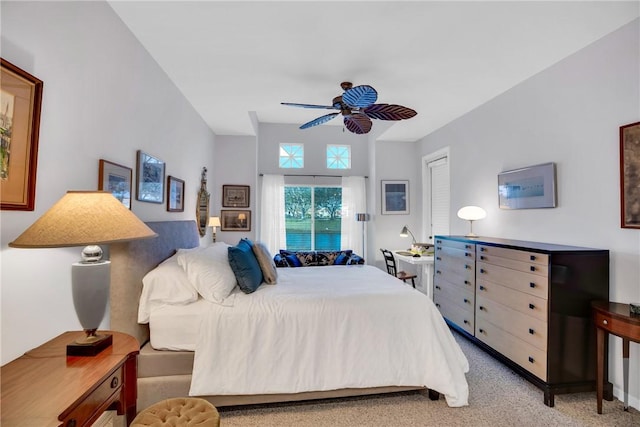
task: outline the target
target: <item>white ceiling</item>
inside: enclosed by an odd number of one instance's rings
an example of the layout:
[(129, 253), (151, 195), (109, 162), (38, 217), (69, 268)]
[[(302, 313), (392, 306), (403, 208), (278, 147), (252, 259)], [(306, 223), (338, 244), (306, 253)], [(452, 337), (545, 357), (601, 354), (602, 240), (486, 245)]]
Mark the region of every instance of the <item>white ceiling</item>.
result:
[[(110, 5), (155, 59), (217, 135), (255, 135), (252, 117), (263, 123), (304, 123), (329, 111), (281, 106), (280, 102), (289, 102), (330, 105), (333, 97), (341, 94), (340, 81), (352, 81), (354, 85), (369, 84), (378, 90), (378, 103), (401, 104), (416, 110), (419, 115), (409, 120), (394, 123), (381, 135), (384, 140), (415, 141), (634, 19), (639, 16), (640, 2), (523, 1), (440, 1), (256, 1), (189, 1), (110, 1)], [(322, 126), (343, 124), (340, 117)], [(374, 119), (374, 129), (382, 124)]]

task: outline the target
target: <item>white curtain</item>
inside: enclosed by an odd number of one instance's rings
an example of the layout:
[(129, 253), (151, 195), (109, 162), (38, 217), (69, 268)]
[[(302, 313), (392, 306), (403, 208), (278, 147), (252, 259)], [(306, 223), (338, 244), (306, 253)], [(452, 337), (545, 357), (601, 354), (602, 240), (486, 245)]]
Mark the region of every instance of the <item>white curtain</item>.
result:
[(366, 228), (366, 223), (356, 221), (356, 213), (366, 213), (366, 192), (365, 177), (342, 177), (342, 208), (341, 231), (341, 249), (351, 249), (357, 254), (365, 257), (365, 253), (363, 240), (364, 236), (363, 229), (363, 223)]
[(260, 222), (260, 233), (259, 240), (264, 243), (269, 250), (271, 254), (276, 254), (281, 249), (286, 248), (285, 210), (284, 187), (284, 175), (267, 175), (265, 174), (262, 179), (261, 203)]

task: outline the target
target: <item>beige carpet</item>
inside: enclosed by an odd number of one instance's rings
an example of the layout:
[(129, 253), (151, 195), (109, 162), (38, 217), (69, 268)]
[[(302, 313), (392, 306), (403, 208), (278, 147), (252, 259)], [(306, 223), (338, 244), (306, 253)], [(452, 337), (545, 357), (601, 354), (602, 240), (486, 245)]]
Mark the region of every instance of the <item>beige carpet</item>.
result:
[(555, 407), (551, 408), (544, 405), (541, 391), (465, 339), (455, 334), (456, 338), (470, 362), (470, 372), (466, 375), (470, 390), (469, 407), (449, 408), (442, 397), (437, 401), (430, 401), (426, 393), (414, 392), (299, 403), (269, 405), (249, 407), (219, 408), (222, 427), (240, 426), (244, 427), (299, 426), (454, 426), (615, 426), (623, 427), (640, 426), (640, 412), (634, 409), (624, 413), (622, 403), (615, 398), (613, 402), (603, 401), (603, 415), (596, 414), (596, 392), (559, 395), (555, 396)]

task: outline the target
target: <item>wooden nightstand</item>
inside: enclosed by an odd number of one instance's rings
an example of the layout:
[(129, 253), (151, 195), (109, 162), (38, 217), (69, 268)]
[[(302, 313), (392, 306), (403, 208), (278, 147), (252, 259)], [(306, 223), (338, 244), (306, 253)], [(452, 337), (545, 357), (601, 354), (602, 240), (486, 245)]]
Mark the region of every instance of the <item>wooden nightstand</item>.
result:
[[(609, 333), (622, 338), (623, 350), (623, 369), (624, 411), (628, 410), (628, 387), (629, 365), (629, 345), (631, 340), (640, 344), (640, 316), (630, 314), (629, 304), (618, 303), (614, 302), (594, 301), (592, 305), (593, 316), (597, 334), (596, 338), (597, 342), (597, 413), (602, 415), (602, 397), (614, 399), (610, 391), (611, 387), (608, 381), (608, 372), (606, 367), (608, 342), (607, 337)], [(604, 391), (605, 387), (609, 390)]]
[(127, 426), (136, 415), (137, 383), (137, 355), (139, 351), (139, 344), (135, 338), (119, 332), (104, 331), (113, 334), (113, 345), (95, 356), (90, 357), (66, 356), (66, 345), (85, 333), (79, 332), (67, 332), (32, 350), (1, 368), (1, 400), (2, 410), (0, 424), (4, 427), (78, 427), (89, 426), (98, 419), (103, 412), (114, 407), (119, 415), (126, 414)]

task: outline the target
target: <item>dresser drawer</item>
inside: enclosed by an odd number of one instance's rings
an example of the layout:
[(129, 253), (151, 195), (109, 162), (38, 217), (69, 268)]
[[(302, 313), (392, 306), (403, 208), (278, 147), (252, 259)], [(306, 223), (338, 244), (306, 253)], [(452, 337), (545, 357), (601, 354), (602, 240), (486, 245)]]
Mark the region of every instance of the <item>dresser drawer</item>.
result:
[(475, 296), (473, 287), (468, 285), (469, 286), (464, 287), (452, 284), (441, 278), (437, 278), (434, 282), (434, 295), (439, 294), (444, 296), (451, 300), (461, 307), (473, 311), (475, 306)]
[(475, 262), (470, 262), (462, 263), (458, 261), (457, 263), (449, 263), (440, 261), (436, 261), (434, 267), (434, 276), (436, 277), (440, 276), (445, 278), (452, 283), (459, 283), (463, 285), (469, 285), (474, 286), (476, 273), (475, 270)]
[(549, 268), (547, 264), (537, 264), (532, 262), (528, 262), (486, 254), (479, 254), (476, 259), (479, 261), (489, 264), (505, 267), (513, 270), (535, 274), (547, 277)]
[(107, 409), (108, 406), (119, 398), (122, 390), (123, 378), (123, 367), (121, 366), (95, 389), (75, 408), (64, 418), (62, 426), (75, 426), (79, 427), (84, 425), (89, 420), (95, 417), (97, 419), (101, 412)]
[(499, 303), (512, 309), (545, 322), (548, 322), (548, 299), (538, 297), (487, 281), (480, 280), (477, 285), (476, 297), (483, 296)]
[(500, 284), (510, 288), (536, 296), (542, 298), (548, 299), (548, 276), (542, 276), (532, 273), (527, 273), (478, 261), (476, 264), (477, 281), (487, 281)]
[(518, 261), (543, 265), (549, 265), (549, 255), (521, 250), (498, 247), (482, 245), (477, 245), (477, 255), (491, 256), (510, 259)]
[(437, 246), (435, 253), (435, 259), (438, 260), (438, 258), (446, 258), (460, 262), (460, 260), (468, 261), (472, 261), (476, 259), (476, 254), (475, 250), (465, 250), (451, 247), (441, 246)]
[(472, 243), (456, 241), (454, 240), (442, 239), (436, 238), (435, 243), (436, 251), (439, 247), (442, 248), (446, 247), (453, 248), (465, 251), (470, 251), (475, 252), (476, 245)]
[(547, 381), (547, 360), (545, 352), (526, 342), (508, 333), (479, 316), (476, 320), (476, 338), (477, 338), (536, 376), (544, 381)]
[(454, 323), (473, 336), (474, 332), (474, 318), (473, 307), (469, 310), (462, 308), (442, 294), (434, 294), (434, 301), (443, 317)]
[(547, 351), (547, 322), (532, 317), (517, 311), (511, 309), (488, 298), (479, 295), (476, 300), (477, 314), (477, 318), (482, 318), (503, 330), (543, 351)]

